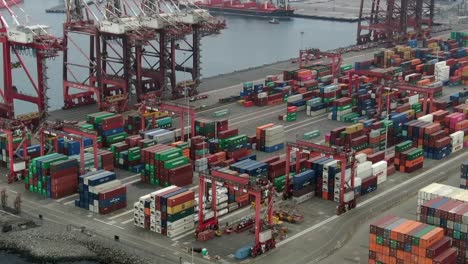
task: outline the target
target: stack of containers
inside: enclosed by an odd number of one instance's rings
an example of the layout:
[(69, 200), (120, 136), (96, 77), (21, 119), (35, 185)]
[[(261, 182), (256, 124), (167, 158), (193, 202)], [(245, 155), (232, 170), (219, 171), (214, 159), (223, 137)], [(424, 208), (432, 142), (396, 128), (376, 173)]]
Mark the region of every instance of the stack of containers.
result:
[(193, 175), (192, 165), (190, 163), (188, 157), (182, 155), (182, 150), (179, 148), (172, 147), (165, 145), (157, 144), (157, 145), (146, 148), (142, 150), (142, 157), (145, 164), (145, 173), (142, 177), (142, 181), (152, 184), (162, 186), (167, 186), (171, 185), (184, 186), (192, 183)]
[(451, 150), (452, 153), (460, 151), (462, 148), (463, 150), (464, 138), (464, 131), (458, 131), (451, 134), (450, 135), (452, 147)]
[(285, 184), (286, 182), (286, 175), (285, 177), (286, 169), (286, 160), (282, 159), (279, 159), (281, 158), (277, 156), (263, 161), (268, 164), (268, 178), (273, 184), (277, 192), (281, 192), (284, 191)]
[(261, 135), (260, 140), (262, 143), (262, 145), (264, 141), (264, 151), (268, 153), (274, 152), (284, 148), (285, 137), (284, 126), (280, 125), (276, 125), (265, 129), (261, 131)]
[(193, 160), (197, 160), (206, 156), (209, 152), (209, 145), (204, 141), (202, 136), (195, 136), (190, 139), (190, 158)]
[(468, 204), (468, 190), (463, 189), (451, 186), (441, 184), (437, 183), (433, 183), (423, 188), (418, 191), (417, 212), (417, 216), (419, 220), (421, 210), (420, 206), (425, 203), (433, 199), (441, 197), (448, 198), (452, 200), (460, 201)]
[(216, 134), (216, 126), (215, 121), (203, 119), (196, 119), (195, 122), (195, 131), (194, 136), (202, 136), (206, 138), (206, 139), (210, 139), (215, 138)]
[(461, 164), (460, 169), (460, 188), (464, 189), (468, 189), (468, 162), (465, 162)]
[(323, 103), (321, 99), (322, 98), (317, 97), (306, 101), (306, 114), (309, 116), (317, 116), (325, 113), (326, 111), (326, 104)]
[[(249, 198), (248, 195), (237, 195), (237, 199), (233, 197), (229, 198), (228, 193), (228, 188), (221, 186), (216, 186), (216, 209), (218, 217), (225, 215), (229, 212), (231, 212), (239, 208), (239, 205), (235, 201), (248, 201)], [(212, 209), (212, 199), (213, 199), (211, 186), (210, 185), (205, 196), (203, 196), (204, 219), (206, 220), (210, 219), (214, 217), (214, 213)], [(198, 209), (199, 198), (197, 193), (195, 196), (195, 212), (196, 214), (194, 218), (197, 223), (198, 221), (198, 213), (199, 207)]]
[[(51, 192), (52, 185), (51, 178), (51, 164), (57, 162), (61, 161), (68, 160), (68, 157), (62, 154), (53, 153), (53, 154), (46, 155), (41, 157), (35, 158), (30, 162), (29, 167), (29, 174), (25, 178), (25, 188), (32, 192), (38, 193), (42, 195), (47, 197), (51, 197), (52, 193)], [(69, 169), (65, 164), (63, 168), (60, 165), (56, 167), (54, 165), (54, 180), (58, 180), (57, 179), (60, 174), (61, 167), (65, 170)], [(54, 185), (64, 183), (59, 181), (55, 181)], [(65, 179), (75, 182), (70, 176)]]
[(424, 160), (423, 153), (422, 149), (412, 148), (413, 142), (409, 140), (401, 143), (395, 146), (395, 159), (394, 163), (395, 165), (395, 169), (398, 171), (411, 173), (418, 169), (422, 168)]
[(377, 179), (377, 185), (379, 185), (383, 183), (387, 180), (387, 162), (385, 161), (379, 161), (379, 162), (372, 164), (372, 176), (376, 177)]
[[(362, 161), (357, 164), (356, 171), (356, 178), (360, 178), (361, 184), (361, 191), (360, 195), (365, 195), (372, 192), (376, 190), (378, 186), (378, 180), (377, 176), (379, 175), (374, 175), (373, 166), (372, 167), (372, 162), (368, 161)], [(378, 169), (376, 169), (376, 174), (378, 174)]]
[(330, 112), (327, 118), (331, 120), (344, 121), (343, 118), (346, 115), (352, 112), (352, 98), (346, 97), (344, 97), (333, 101), (331, 114)]
[(140, 197), (138, 202), (134, 203), (134, 224), (139, 227), (150, 230), (150, 231), (170, 237), (174, 237), (191, 230), (194, 228), (194, 211), (195, 199), (194, 192), (186, 189), (175, 186), (169, 186), (169, 187), (156, 191), (144, 196)]
[(370, 225), (369, 244), (369, 263), (452, 263), (456, 263), (457, 257), (457, 250), (451, 247), (452, 243), (451, 239), (444, 236), (444, 230), (441, 228), (393, 216), (387, 216), (378, 220)]
[(295, 106), (290, 106), (288, 107), (287, 108), (287, 113), (284, 117), (284, 114), (281, 118), (280, 116), (280, 120), (287, 121), (287, 122), (296, 121), (297, 119), (297, 107)]
[(174, 142), (175, 142), (175, 131), (173, 131), (165, 129), (155, 128), (157, 129), (153, 129), (146, 131), (140, 132), (140, 136), (145, 140), (152, 140), (156, 143), (161, 144), (170, 144)]
[(339, 86), (336, 84), (332, 84), (330, 85), (324, 86), (320, 88), (321, 97), (323, 98), (322, 101), (323, 103), (328, 104), (334, 101), (337, 97), (337, 95), (339, 91)]
[(295, 174), (292, 179), (292, 190), (293, 200), (297, 203), (301, 203), (314, 197), (314, 193), (316, 186), (315, 187), (316, 180), (315, 175), (315, 171), (311, 170), (307, 170), (302, 172)]
[(468, 251), (466, 238), (468, 234), (468, 220), (466, 216), (468, 212), (468, 203), (447, 199), (449, 198), (440, 197), (429, 201), (421, 205), (420, 221), (432, 225), (439, 226), (445, 230), (445, 234), (452, 239), (454, 247), (458, 249), (458, 259), (457, 263), (468, 263)]
[(110, 172), (102, 170), (98, 170), (84, 175), (81, 175), (79, 179), (79, 200), (75, 200), (75, 206), (88, 210), (95, 213), (103, 214), (107, 214), (126, 207), (127, 205), (127, 188), (118, 180), (116, 180), (116, 176), (114, 172)]
[(448, 82), (450, 77), (450, 66), (448, 66), (446, 65), (446, 61), (442, 61), (435, 64), (435, 70), (434, 74), (437, 81)]
[(94, 129), (98, 132), (98, 135), (102, 137), (103, 145), (104, 146), (108, 147), (112, 144), (119, 142), (124, 141), (128, 134), (124, 130), (124, 122), (122, 116), (107, 112), (97, 112), (99, 113), (91, 114), (87, 115), (87, 123), (93, 125)]
[[(322, 181), (322, 199), (327, 200), (334, 200), (335, 188), (335, 184), (339, 184), (339, 180), (335, 180), (335, 176), (339, 176), (340, 173), (337, 168), (338, 164), (337, 160), (325, 158), (327, 159), (317, 160), (317, 167), (320, 172), (320, 174)], [(335, 190), (339, 191), (339, 187)]]

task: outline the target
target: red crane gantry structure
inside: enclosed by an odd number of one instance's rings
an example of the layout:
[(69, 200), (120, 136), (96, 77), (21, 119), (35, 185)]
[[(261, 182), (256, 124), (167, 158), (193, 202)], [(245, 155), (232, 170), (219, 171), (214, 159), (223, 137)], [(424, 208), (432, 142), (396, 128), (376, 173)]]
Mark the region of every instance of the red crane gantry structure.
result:
[[(353, 194), (353, 199), (348, 201), (345, 200), (345, 193), (350, 192), (354, 194), (355, 164), (355, 155), (354, 151), (341, 147), (329, 147), (301, 140), (297, 140), (296, 142), (287, 142), (286, 147), (286, 176), (284, 197), (288, 199), (291, 195), (290, 176), (291, 156), (291, 152), (295, 151), (296, 159), (295, 169), (298, 173), (300, 170), (300, 158), (303, 153), (309, 153), (313, 152), (320, 153), (323, 157), (327, 156), (339, 161), (341, 169), (340, 178), (339, 200), (339, 204), (337, 207), (337, 214), (339, 215), (347, 211), (347, 208), (351, 209), (356, 207), (356, 200)], [(347, 186), (346, 177), (346, 170), (349, 163), (351, 171), (350, 182), (350, 186)]]
[(84, 144), (84, 138), (90, 138), (93, 143), (93, 148), (94, 164), (95, 168), (99, 168), (98, 161), (97, 136), (96, 132), (91, 130), (83, 131), (83, 129), (75, 127), (74, 125), (65, 123), (60, 121), (54, 122), (44, 122), (39, 129), (40, 143), (41, 148), (40, 149), (41, 156), (45, 156), (46, 136), (50, 136), (53, 137), (53, 148), (56, 153), (58, 153), (58, 138), (65, 138), (76, 141), (80, 142), (80, 173), (85, 175)]
[[(64, 108), (70, 108), (94, 102), (96, 96), (100, 110), (109, 110), (122, 111), (126, 109), (130, 100), (137, 101), (142, 101), (148, 98), (178, 98), (182, 96), (185, 86), (191, 87), (188, 91), (189, 96), (197, 93), (196, 89), (200, 79), (200, 41), (203, 36), (219, 33), (226, 26), (224, 21), (216, 21), (206, 15), (198, 9), (188, 11), (184, 13), (178, 12), (163, 13), (160, 6), (164, 4), (171, 10), (178, 10), (178, 6), (171, 2), (173, 7), (168, 6), (167, 1), (151, 0), (133, 0), (133, 6), (126, 0), (117, 0), (107, 1), (102, 21), (95, 21), (99, 19), (87, 5), (82, 5), (81, 0), (67, 0), (67, 20), (64, 26), (65, 44), (72, 44), (81, 56), (81, 62), (77, 62), (75, 56), (73, 62), (69, 60), (71, 50), (66, 49), (64, 56)], [(89, 51), (84, 51), (71, 37), (73, 33), (89, 37)], [(192, 80), (190, 85), (179, 85), (176, 76), (179, 71), (192, 73)], [(127, 11), (136, 9), (141, 11), (138, 17), (130, 16)], [(178, 59), (181, 52), (189, 54), (187, 58)], [(85, 91), (77, 94), (72, 92), (72, 88)], [(80, 69), (85, 78), (78, 79)], [(192, 43), (186, 40), (187, 35), (191, 35)], [(131, 98), (130, 94), (135, 94), (135, 98)], [(192, 66), (184, 66), (190, 62)], [(167, 89), (170, 84), (171, 90)]]
[(2, 118), (0, 118), (0, 132), (7, 134), (7, 142), (8, 160), (9, 166), (8, 179), (8, 183), (13, 183), (17, 178), (15, 164), (15, 156), (17, 149), (15, 151), (13, 144), (13, 137), (17, 136), (21, 136), (22, 140), (18, 148), (23, 148), (23, 159), (25, 163), (28, 159), (27, 154), (27, 149), (29, 141), (27, 134), (27, 130), (25, 126), (21, 121)]
[(308, 49), (300, 50), (299, 55), (299, 67), (300, 69), (304, 67), (308, 66), (309, 62), (319, 59), (323, 58), (327, 58), (331, 60), (331, 71), (334, 79), (340, 76), (341, 70), (341, 65), (343, 61), (342, 58), (341, 54), (336, 52), (325, 52), (318, 50), (320, 49), (311, 48), (313, 49)]
[[(47, 26), (41, 25), (27, 26), (29, 25), (20, 25), (16, 16), (10, 8), (6, 6), (11, 16), (15, 22), (16, 26), (9, 27), (4, 18), (0, 18), (0, 42), (3, 52), (3, 89), (0, 90), (0, 96), (2, 100), (0, 103), (0, 116), (6, 118), (15, 119), (15, 110), (14, 101), (17, 100), (28, 102), (37, 106), (37, 112), (20, 115), (16, 117), (27, 125), (31, 124), (38, 125), (40, 120), (46, 117), (49, 107), (47, 94), (48, 86), (47, 60), (57, 57), (63, 49), (63, 39), (55, 37), (49, 34)], [(25, 92), (25, 87), (28, 83), (23, 82), (14, 84), (14, 78), (13, 69), (21, 69), (24, 71), (35, 94), (31, 95)], [(28, 67), (25, 63), (23, 56), (30, 56), (35, 57), (35, 62), (34, 66)], [(12, 61), (12, 55), (19, 61), (14, 63)], [(32, 75), (35, 71), (36, 76)]]
[[(434, 13), (434, 0), (361, 0), (357, 32), (357, 44), (365, 44), (371, 42), (386, 40), (392, 41), (397, 40), (405, 40), (414, 37), (420, 38), (429, 35), (433, 23)], [(410, 28), (414, 31), (414, 36), (407, 30)], [(423, 25), (427, 25), (427, 28), (423, 28)]]
[[(148, 100), (144, 100), (139, 107), (141, 116), (141, 130), (143, 131), (147, 130), (146, 124), (146, 120), (145, 116), (152, 113), (147, 110), (156, 112), (157, 111), (161, 111), (174, 113), (178, 115), (180, 120), (179, 121), (181, 132), (181, 138), (183, 141), (185, 134), (185, 114), (187, 114), (189, 118), (190, 122), (190, 133), (193, 133), (195, 130), (195, 110), (192, 106), (175, 103), (169, 102), (152, 102)], [(152, 119), (152, 128), (156, 128), (156, 119), (155, 114), (151, 115)]]
[[(273, 195), (274, 187), (268, 180), (264, 181), (260, 180), (253, 182), (248, 178), (243, 178), (215, 170), (211, 170), (210, 175), (204, 174), (199, 174), (198, 217), (198, 225), (196, 230), (197, 234), (206, 230), (209, 229), (217, 228), (219, 225), (216, 206), (216, 194), (217, 182), (223, 183), (224, 186), (232, 187), (238, 190), (242, 190), (246, 193), (255, 197), (255, 244), (251, 251), (254, 253), (259, 253), (262, 248), (262, 242), (260, 239), (260, 234), (262, 230), (261, 208), (262, 200), (267, 200), (267, 212), (268, 226), (272, 227), (273, 221)], [(211, 183), (212, 196), (211, 205), (211, 209), (214, 213), (214, 217), (206, 221), (204, 220), (203, 205), (207, 181)], [(266, 245), (266, 248), (270, 249), (275, 247), (274, 238)]]

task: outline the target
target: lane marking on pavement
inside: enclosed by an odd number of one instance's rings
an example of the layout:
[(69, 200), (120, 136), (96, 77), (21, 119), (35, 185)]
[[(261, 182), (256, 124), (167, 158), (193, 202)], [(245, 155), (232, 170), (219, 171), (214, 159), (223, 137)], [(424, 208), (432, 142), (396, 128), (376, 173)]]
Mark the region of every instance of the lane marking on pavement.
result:
[(60, 199), (55, 200), (55, 201), (60, 203), (61, 202), (65, 200), (69, 200), (67, 199), (78, 196), (78, 194), (74, 194), (67, 196)]
[(321, 118), (323, 119), (319, 119), (309, 123), (303, 124), (304, 125), (294, 127), (290, 129), (285, 130), (285, 132), (287, 132), (295, 130), (299, 128), (314, 124), (315, 123), (317, 123), (324, 120), (327, 120), (327, 118)]
[(3, 212), (9, 215), (19, 218), (22, 218), (19, 216), (6, 211), (0, 209), (0, 212)]
[(121, 222), (121, 224), (127, 224), (134, 221), (133, 217), (132, 219), (131, 219)]
[[(239, 84), (238, 84), (226, 87), (223, 88), (210, 91), (201, 93), (202, 94), (210, 94), (215, 93), (219, 91), (222, 91), (230, 89), (237, 87), (242, 87), (242, 83), (241, 83)], [(266, 79), (264, 78), (260, 79), (259, 79), (251, 81), (252, 82), (258, 82), (263, 81)]]
[(193, 190), (198, 189), (199, 185), (195, 185), (197, 186), (194, 186), (190, 188), (189, 189), (189, 190)]
[[(428, 174), (446, 165), (446, 163), (455, 161), (465, 157), (468, 153), (464, 153), (466, 154), (461, 155), (454, 159), (448, 160), (424, 172), (423, 172), (416, 176), (387, 190), (372, 197), (357, 205), (357, 208), (361, 207), (378, 199), (387, 194), (403, 187), (413, 182), (418, 180)], [(304, 230), (276, 244), (277, 247), (283, 246), (287, 243), (292, 241), (308, 233), (317, 229), (338, 218), (339, 216), (335, 215), (331, 217)], [(346, 213), (341, 216), (346, 217)]]
[(101, 220), (96, 218), (93, 218), (93, 220), (100, 222), (107, 225), (119, 228), (123, 230), (125, 229), (125, 228), (118, 226), (115, 225)]
[(141, 181), (141, 179), (137, 179), (129, 182), (127, 182), (122, 185), (127, 186), (137, 182)]
[(289, 125), (286, 125), (285, 128), (295, 127), (295, 126), (305, 123), (312, 121), (314, 121), (318, 118), (322, 118), (322, 117), (326, 116), (326, 114), (323, 114), (309, 118), (307, 118), (301, 121), (293, 123)]
[(64, 203), (64, 205), (68, 205), (73, 203), (76, 201), (74, 200)]
[(135, 174), (131, 176), (130, 176), (119, 180), (124, 181), (128, 180), (139, 177), (142, 175), (139, 173), (137, 174)]
[(131, 209), (129, 210), (114, 216), (107, 218), (108, 220), (112, 220), (114, 219), (130, 213), (133, 212), (133, 209)]
[(19, 192), (12, 190), (10, 190), (11, 192), (17, 194)]

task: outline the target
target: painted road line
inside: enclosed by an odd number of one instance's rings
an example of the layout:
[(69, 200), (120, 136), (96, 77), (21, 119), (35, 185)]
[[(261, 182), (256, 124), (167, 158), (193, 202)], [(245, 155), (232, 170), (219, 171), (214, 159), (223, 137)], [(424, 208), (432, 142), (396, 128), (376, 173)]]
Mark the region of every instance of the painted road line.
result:
[(294, 127), (301, 124), (316, 120), (317, 118), (321, 118), (327, 115), (327, 113), (323, 114), (321, 114), (316, 116), (310, 117), (298, 122), (295, 122), (289, 125), (286, 125), (285, 128)]
[(127, 224), (134, 221), (133, 217), (132, 219), (131, 219), (121, 222), (121, 224)]
[(142, 179), (137, 179), (129, 182), (127, 182), (122, 185), (126, 186), (130, 185), (134, 183), (142, 181), (140, 180)]
[(302, 126), (297, 126), (290, 129), (285, 130), (285, 132), (287, 132), (295, 130), (299, 128), (314, 124), (315, 123), (325, 120), (327, 120), (327, 118), (321, 118), (323, 119), (319, 119), (309, 123), (301, 125)]
[[(368, 199), (361, 203), (356, 206), (357, 208), (362, 207), (369, 203), (371, 203), (385, 195), (396, 190), (401, 189), (405, 186), (412, 183), (412, 182), (416, 181), (430, 173), (441, 168), (446, 165), (446, 163), (455, 161), (466, 157), (468, 153), (464, 153), (466, 154), (461, 155), (456, 158), (442, 163), (410, 179), (391, 188)], [(331, 217), (304, 230), (276, 244), (277, 248), (300, 237), (325, 225), (339, 217), (335, 215)], [(341, 216), (346, 217), (346, 213)]]
[(64, 205), (68, 205), (74, 203), (75, 201), (76, 200), (71, 200), (73, 201), (65, 202)]
[(142, 176), (141, 175), (140, 173), (136, 174), (135, 174), (131, 176), (121, 179), (119, 180), (123, 181), (132, 179), (138, 177)]
[(117, 215), (107, 218), (108, 220), (112, 220), (119, 217), (130, 213), (133, 212), (133, 209), (126, 211)]
[(126, 228), (120, 227), (115, 225), (101, 220), (96, 218), (93, 218), (93, 220), (97, 221), (104, 224), (119, 228), (120, 229), (124, 230)]
[(6, 211), (0, 209), (0, 213), (1, 212), (5, 213), (11, 216), (17, 217), (18, 218), (22, 218), (19, 216)]
[(199, 185), (195, 185), (197, 186), (190, 187), (189, 190), (194, 190), (198, 189)]
[(73, 194), (66, 197), (63, 197), (63, 198), (55, 200), (57, 202), (61, 202), (65, 200), (69, 200), (67, 199), (78, 196), (78, 194)]
[[(242, 89), (242, 83), (238, 84), (226, 87), (223, 88), (210, 91), (201, 93), (202, 94), (210, 94), (215, 93), (219, 91), (222, 91), (230, 89), (237, 87), (241, 87)], [(263, 81), (266, 79), (264, 78), (260, 79), (259, 79), (251, 81), (252, 82), (258, 82)]]
[(285, 110), (286, 109), (281, 109), (274, 111), (270, 111), (273, 109), (269, 109), (269, 111), (268, 112), (264, 114), (258, 115), (258, 113), (252, 113), (256, 115), (250, 118), (247, 118), (236, 122), (232, 122), (231, 125), (237, 124), (235, 125), (241, 124), (247, 122), (249, 122), (253, 120), (259, 119), (263, 117), (268, 117), (270, 115), (275, 114), (273, 113), (284, 112)]

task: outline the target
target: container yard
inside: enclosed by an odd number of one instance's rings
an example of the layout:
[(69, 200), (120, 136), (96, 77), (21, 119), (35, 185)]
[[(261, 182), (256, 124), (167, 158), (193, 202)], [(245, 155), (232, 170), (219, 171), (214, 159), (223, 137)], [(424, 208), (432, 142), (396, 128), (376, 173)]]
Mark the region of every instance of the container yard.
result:
[[(5, 34), (2, 38), (3, 49), (33, 49), (38, 59), (32, 66), (19, 58), (19, 63), (26, 74), (47, 68), (47, 59), (63, 55), (63, 109), (49, 112), (47, 102), (47, 79), (57, 77), (40, 74), (37, 96), (25, 96), (6, 75), (2, 93), (0, 128), (2, 213), (77, 228), (126, 247), (145, 251), (144, 257), (166, 258), (163, 263), (275, 263), (343, 263), (349, 259), (343, 251), (356, 252), (356, 263), (466, 263), (468, 164), (465, 149), (468, 145), (468, 33), (463, 30), (444, 31), (440, 36), (431, 35), (434, 3), (422, 1), (421, 15), (400, 9), (399, 14), (415, 21), (397, 29), (388, 18), (384, 26), (361, 16), (369, 25), (358, 24), (357, 45), (352, 53), (347, 50), (322, 51), (314, 48), (301, 48), (295, 61), (274, 74), (264, 73), (259, 80), (239, 78), (234, 86), (224, 85), (199, 94), (200, 76), (199, 42), (201, 37), (220, 33), (226, 23), (194, 5), (169, 15), (140, 2), (141, 15), (120, 12), (129, 1), (109, 1), (103, 9), (110, 15), (99, 17), (100, 23), (88, 20), (92, 12), (87, 6), (66, 0), (68, 20), (64, 22), (63, 37), (55, 37), (39, 27), (3, 26), (4, 33), (21, 32), (17, 35)], [(79, 65), (66, 55), (73, 50), (73, 39), (76, 34), (90, 36), (91, 52), (82, 56), (96, 61)], [(37, 112), (17, 116), (13, 99), (37, 104)], [(178, 49), (192, 54), (192, 65), (180, 65), (175, 59)], [(87, 68), (84, 80), (77, 80), (74, 67)], [(190, 72), (189, 81), (178, 82), (179, 71)], [(187, 37), (192, 39), (190, 51), (179, 46)], [(16, 196), (15, 210), (11, 211), (6, 203)], [(3, 53), (4, 66), (12, 64), (11, 58)], [(159, 69), (146, 65), (147, 61), (162, 65)], [(147, 51), (160, 46), (155, 55)], [(399, 34), (405, 39), (392, 39)], [(4, 226), (2, 232), (13, 231)], [(120, 63), (123, 70), (114, 69)]]

